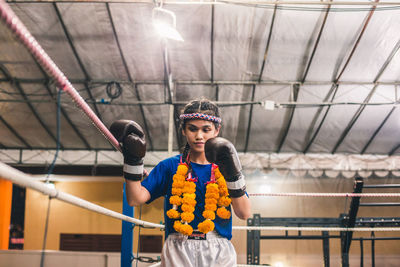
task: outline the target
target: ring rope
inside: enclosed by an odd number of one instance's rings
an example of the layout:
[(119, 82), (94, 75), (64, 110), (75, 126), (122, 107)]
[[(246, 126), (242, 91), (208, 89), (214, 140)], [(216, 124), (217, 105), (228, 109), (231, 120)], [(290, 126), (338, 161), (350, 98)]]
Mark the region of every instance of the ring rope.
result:
[(356, 227), (352, 228), (340, 227), (297, 227), (275, 226), (233, 226), (233, 230), (239, 230), (260, 231), (264, 230), (273, 231), (331, 231), (338, 232), (342, 231), (349, 232), (393, 232), (400, 231), (400, 227)]
[(96, 212), (111, 217), (129, 222), (146, 227), (162, 228), (166, 227), (164, 225), (148, 222), (136, 219), (119, 213), (105, 208), (75, 196), (58, 190), (53, 188), (48, 187), (43, 183), (36, 181), (28, 175), (1, 162), (0, 163), (0, 177), (7, 179), (20, 186), (30, 188), (49, 196), (82, 208)]
[(280, 197), (400, 197), (400, 193), (251, 193), (247, 194), (250, 196), (254, 196), (258, 197), (259, 196)]
[[(92, 203), (70, 194), (60, 191), (56, 189), (47, 187), (45, 184), (37, 181), (35, 179), (24, 173), (1, 162), (0, 163), (0, 177), (11, 181), (15, 184), (35, 190), (49, 196), (82, 208), (96, 212), (107, 216), (126, 221), (145, 227), (151, 227), (163, 229), (165, 225), (157, 224), (140, 220), (127, 216)], [(332, 227), (293, 227), (271, 226), (233, 226), (233, 230), (262, 230), (285, 231), (357, 231), (361, 232), (372, 231), (400, 231), (400, 227), (378, 227), (360, 228), (362, 227), (354, 228)]]
[(64, 91), (66, 91), (78, 106), (88, 117), (96, 127), (103, 135), (117, 150), (121, 152), (121, 149), (118, 142), (115, 138), (80, 95), (63, 73), (57, 66), (32, 35), (16, 15), (10, 7), (4, 0), (0, 0), (0, 17), (6, 25), (15, 35), (27, 49), (48, 74), (51, 77), (55, 80), (58, 87)]

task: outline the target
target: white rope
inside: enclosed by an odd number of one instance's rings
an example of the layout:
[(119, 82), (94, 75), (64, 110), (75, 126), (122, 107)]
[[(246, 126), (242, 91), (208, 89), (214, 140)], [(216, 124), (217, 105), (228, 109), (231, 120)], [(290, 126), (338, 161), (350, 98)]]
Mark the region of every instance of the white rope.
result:
[[(11, 181), (15, 184), (35, 190), (49, 196), (82, 208), (96, 212), (107, 216), (126, 221), (146, 227), (164, 228), (164, 225), (143, 221), (127, 216), (92, 203), (67, 193), (62, 192), (54, 188), (47, 187), (44, 183), (36, 181), (32, 177), (1, 162), (0, 163), (0, 177)], [(285, 231), (356, 231), (360, 232), (379, 231), (400, 231), (400, 227), (376, 227), (360, 228), (324, 227), (294, 227), (272, 226), (233, 226), (233, 230), (254, 230)]]
[(257, 196), (276, 197), (400, 197), (400, 193), (250, 193), (247, 195), (252, 196)]
[(233, 230), (255, 230), (259, 231), (263, 230), (274, 231), (337, 231), (335, 232), (343, 231), (366, 232), (374, 231), (375, 232), (389, 232), (400, 231), (400, 227), (359, 227), (355, 228), (335, 227), (296, 227), (274, 226), (233, 226)]
[(49, 188), (43, 183), (36, 181), (32, 177), (1, 162), (0, 163), (0, 177), (11, 181), (15, 184), (35, 190), (49, 196), (74, 205), (108, 216), (129, 222), (146, 227), (164, 228), (164, 225), (152, 223), (136, 219), (119, 213), (105, 208), (101, 206), (92, 203), (70, 194), (62, 192), (54, 188)]

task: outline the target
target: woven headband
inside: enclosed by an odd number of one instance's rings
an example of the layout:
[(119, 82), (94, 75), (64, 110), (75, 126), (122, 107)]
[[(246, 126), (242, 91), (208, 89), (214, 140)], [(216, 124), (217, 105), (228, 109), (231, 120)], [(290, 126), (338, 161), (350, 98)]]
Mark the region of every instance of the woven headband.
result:
[(184, 121), (184, 120), (193, 119), (198, 119), (205, 120), (217, 123), (221, 123), (222, 121), (223, 120), (219, 117), (214, 116), (201, 113), (191, 113), (187, 114), (184, 114), (180, 115), (180, 119)]

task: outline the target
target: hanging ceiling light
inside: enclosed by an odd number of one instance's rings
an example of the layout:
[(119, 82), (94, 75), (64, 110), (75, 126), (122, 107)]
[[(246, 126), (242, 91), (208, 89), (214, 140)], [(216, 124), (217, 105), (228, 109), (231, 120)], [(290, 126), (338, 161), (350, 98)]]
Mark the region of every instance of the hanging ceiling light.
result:
[(155, 28), (159, 35), (165, 38), (171, 39), (179, 41), (184, 41), (182, 37), (178, 31), (176, 29), (176, 17), (174, 13), (172, 11), (164, 9), (161, 7), (155, 7), (152, 12), (152, 16), (153, 24)]

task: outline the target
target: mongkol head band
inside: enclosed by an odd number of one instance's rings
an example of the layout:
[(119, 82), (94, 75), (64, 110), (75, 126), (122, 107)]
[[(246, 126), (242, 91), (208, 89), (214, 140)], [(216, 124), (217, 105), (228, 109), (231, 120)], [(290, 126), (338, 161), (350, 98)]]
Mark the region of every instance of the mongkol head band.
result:
[(221, 123), (222, 121), (223, 120), (219, 117), (214, 116), (201, 113), (190, 113), (188, 114), (184, 114), (180, 115), (180, 118), (182, 121), (190, 119), (198, 119), (205, 120), (217, 123)]

